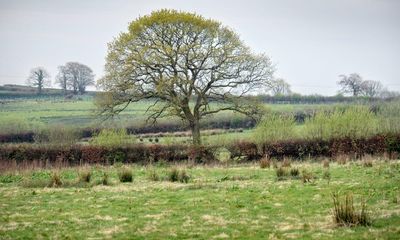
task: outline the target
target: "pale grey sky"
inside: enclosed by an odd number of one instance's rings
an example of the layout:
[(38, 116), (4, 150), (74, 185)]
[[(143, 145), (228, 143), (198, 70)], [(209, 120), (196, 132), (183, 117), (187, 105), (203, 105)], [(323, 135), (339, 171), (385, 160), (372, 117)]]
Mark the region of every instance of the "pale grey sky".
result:
[(0, 84), (23, 84), (31, 68), (41, 66), (47, 68), (53, 78), (57, 73), (57, 66), (69, 61), (77, 61), (85, 64), (93, 69), (97, 78), (103, 74), (104, 59), (107, 51), (107, 44), (122, 31), (126, 31), (129, 22), (140, 16), (148, 14), (155, 10), (166, 8), (195, 12), (209, 18), (213, 18), (231, 27), (240, 34), (245, 43), (257, 52), (264, 52), (271, 57), (277, 68), (276, 75), (284, 78), (291, 84), (294, 91), (304, 94), (317, 93), (327, 95), (335, 95), (338, 89), (337, 83), (339, 74), (359, 73), (366, 79), (379, 80), (391, 90), (400, 91), (400, 0), (245, 0), (241, 1), (231, 0), (136, 0), (95, 0), (91, 1), (75, 0), (58, 1), (54, 0), (0, 0)]

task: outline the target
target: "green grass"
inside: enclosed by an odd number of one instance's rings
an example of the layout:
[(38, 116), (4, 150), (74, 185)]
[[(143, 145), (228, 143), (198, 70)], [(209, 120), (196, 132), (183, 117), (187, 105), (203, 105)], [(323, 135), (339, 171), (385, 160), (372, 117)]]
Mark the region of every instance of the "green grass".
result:
[[(23, 187), (23, 182), (38, 179), (50, 179), (53, 173), (49, 170), (3, 173), (0, 177), (0, 239), (62, 238), (73, 239), (102, 238), (129, 239), (173, 239), (192, 238), (201, 239), (224, 238), (249, 239), (283, 239), (292, 238), (317, 239), (398, 239), (400, 235), (400, 161), (382, 162), (375, 161), (373, 167), (364, 168), (361, 162), (344, 165), (331, 164), (329, 169), (330, 173), (330, 182), (323, 178), (325, 170), (321, 163), (313, 163), (291, 164), (301, 170), (312, 171), (316, 178), (312, 183), (304, 183), (299, 179), (290, 179), (277, 181), (274, 168), (260, 169), (257, 164), (237, 165), (226, 167), (198, 166), (186, 169), (190, 177), (189, 183), (171, 182), (165, 180), (155, 181), (149, 179), (149, 173), (155, 171), (162, 179), (170, 172), (170, 167), (153, 166), (148, 168), (142, 166), (92, 167), (92, 182), (100, 181), (106, 171), (112, 186), (93, 185), (92, 187), (74, 187), (70, 185), (54, 188), (41, 188)], [(372, 219), (372, 224), (367, 227), (339, 227), (335, 225), (331, 214), (333, 207), (332, 192), (348, 193), (352, 191), (356, 205), (362, 196), (366, 201), (367, 207)], [(124, 183), (118, 182), (118, 172), (121, 167), (130, 167), (135, 178), (134, 182)], [(79, 177), (79, 169), (69, 168), (59, 171), (62, 181), (73, 181)]]

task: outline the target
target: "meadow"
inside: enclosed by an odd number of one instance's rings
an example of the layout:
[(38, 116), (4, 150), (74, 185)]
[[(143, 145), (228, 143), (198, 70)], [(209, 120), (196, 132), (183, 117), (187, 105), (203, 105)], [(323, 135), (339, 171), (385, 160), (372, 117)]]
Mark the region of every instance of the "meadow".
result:
[[(195, 165), (142, 165), (88, 166), (84, 167), (41, 170), (15, 170), (0, 174), (0, 238), (7, 239), (66, 238), (71, 239), (93, 238), (142, 239), (180, 239), (184, 238), (209, 239), (287, 239), (292, 238), (299, 239), (396, 239), (400, 234), (400, 161), (390, 160), (371, 160), (367, 165), (362, 161), (353, 161), (345, 163), (331, 163), (329, 167), (316, 161), (300, 162), (292, 162), (288, 169), (299, 169), (300, 175), (277, 178), (277, 168), (260, 168), (258, 164), (222, 165), (203, 166)], [(339, 193), (341, 197), (351, 193), (354, 197), (356, 211), (360, 210), (360, 203), (365, 200), (367, 214), (371, 221), (367, 226), (341, 227), (336, 224), (333, 217), (332, 193)], [(172, 182), (170, 177), (172, 168), (183, 169), (188, 177), (188, 182)], [(123, 168), (132, 172), (133, 178), (132, 182), (119, 182), (118, 172)], [(79, 184), (80, 172), (91, 172), (91, 177), (86, 184)], [(61, 177), (59, 185), (42, 185), (51, 181), (54, 171)], [(303, 182), (304, 170), (313, 176), (311, 182)], [(108, 175), (107, 185), (102, 184), (104, 173)]]
[[(400, 105), (399, 101), (322, 104), (265, 104), (266, 114), (255, 126), (242, 116), (228, 111), (204, 120), (202, 134), (203, 148), (195, 149), (190, 146), (191, 136), (175, 118), (164, 119), (152, 127), (145, 124), (146, 110), (153, 102), (142, 102), (130, 106), (116, 120), (104, 122), (98, 117), (92, 96), (84, 96), (80, 99), (66, 100), (60, 98), (42, 99), (17, 99), (4, 101), (0, 106), (0, 136), (33, 133), (32, 141), (20, 143), (8, 142), (0, 143), (0, 239), (66, 238), (71, 239), (93, 238), (138, 239), (225, 239), (377, 239), (397, 239), (400, 235), (400, 163), (398, 157), (400, 149)], [(95, 129), (89, 136), (83, 137), (82, 130)], [(193, 158), (193, 154), (200, 154), (200, 159)]]

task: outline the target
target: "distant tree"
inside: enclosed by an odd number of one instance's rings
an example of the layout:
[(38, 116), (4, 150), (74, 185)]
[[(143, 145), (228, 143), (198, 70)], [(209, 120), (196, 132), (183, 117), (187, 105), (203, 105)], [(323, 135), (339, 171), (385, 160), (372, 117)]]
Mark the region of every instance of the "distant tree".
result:
[(380, 94), (383, 88), (382, 84), (378, 81), (368, 80), (366, 80), (362, 82), (361, 86), (363, 95), (367, 96), (368, 97), (378, 97)]
[(83, 64), (76, 62), (67, 62), (63, 68), (65, 72), (65, 76), (67, 77), (67, 88), (71, 89), (72, 90), (74, 94), (80, 93), (81, 94), (85, 93), (87, 85), (88, 86), (93, 85), (95, 84), (93, 71), (87, 66)]
[(40, 94), (42, 93), (42, 89), (51, 85), (50, 74), (42, 67), (36, 67), (31, 70), (28, 78), (27, 79), (27, 84), (29, 85), (37, 88), (37, 93)]
[(349, 93), (356, 97), (357, 96), (358, 96), (363, 93), (361, 92), (363, 91), (362, 86), (363, 81), (361, 76), (360, 75), (356, 73), (353, 73), (348, 76), (344, 75), (340, 75), (340, 81), (338, 81), (338, 83), (341, 87), (342, 88), (341, 91), (343, 93)]
[(62, 89), (64, 94), (66, 94), (67, 90), (68, 82), (68, 72), (66, 66), (59, 66), (58, 69), (59, 71), (56, 77), (56, 82)]
[(380, 97), (385, 99), (388, 98), (393, 98), (400, 97), (400, 92), (395, 91), (391, 91), (385, 88), (384, 88), (380, 91), (379, 96)]
[(290, 84), (286, 82), (283, 78), (276, 78), (278, 79), (273, 79), (270, 83), (270, 91), (271, 91), (273, 95), (281, 95), (286, 96), (291, 94), (292, 93)]
[[(131, 103), (146, 99), (154, 99), (155, 103), (148, 110), (152, 112), (148, 119), (154, 122), (160, 117), (173, 116), (178, 117), (190, 127), (194, 145), (201, 145), (200, 128), (200, 119), (225, 110), (234, 111), (251, 116), (260, 111), (260, 105), (254, 104), (253, 99), (244, 95), (264, 89), (271, 79), (273, 71), (272, 65), (268, 57), (264, 55), (256, 55), (240, 40), (238, 35), (229, 28), (216, 21), (204, 18), (195, 14), (170, 10), (160, 10), (149, 15), (141, 17), (131, 23), (128, 32), (120, 34), (110, 45), (105, 68), (106, 75), (101, 79), (100, 85), (106, 92), (99, 103), (103, 113), (114, 115), (122, 111)], [(211, 107), (210, 102), (214, 103)]]

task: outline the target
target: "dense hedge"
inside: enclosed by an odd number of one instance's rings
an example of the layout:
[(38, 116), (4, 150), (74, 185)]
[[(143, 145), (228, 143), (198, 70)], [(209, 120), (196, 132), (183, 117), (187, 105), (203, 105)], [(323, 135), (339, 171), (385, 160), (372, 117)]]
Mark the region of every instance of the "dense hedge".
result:
[[(198, 163), (207, 163), (215, 160), (217, 156), (214, 156), (215, 150), (222, 146), (204, 146), (195, 148), (188, 145), (169, 145), (151, 144), (153, 145), (139, 144), (129, 145), (124, 147), (112, 148), (108, 148), (100, 146), (78, 145), (68, 147), (22, 144), (18, 145), (0, 145), (0, 162), (13, 161), (20, 163), (32, 161), (41, 161), (52, 164), (59, 162), (67, 163), (68, 165), (95, 164), (112, 164), (116, 162), (127, 163), (148, 163), (162, 161), (176, 161), (193, 160)], [(301, 159), (311, 157), (333, 157), (344, 154), (357, 158), (367, 154), (373, 155), (387, 153), (391, 154), (400, 153), (400, 135), (378, 135), (368, 138), (352, 139), (348, 138), (327, 140), (294, 140), (271, 143), (267, 143), (260, 147), (253, 143), (249, 142), (238, 142), (224, 147), (229, 150), (232, 158), (240, 159), (245, 161), (256, 160), (267, 154), (271, 157), (279, 159), (286, 157)]]
[(0, 143), (4, 143), (11, 142), (15, 143), (30, 142), (34, 142), (34, 138), (35, 134), (34, 132), (24, 132), (26, 133), (10, 134), (0, 134)]
[(43, 161), (50, 165), (60, 163), (65, 163), (69, 165), (96, 164), (112, 164), (117, 162), (126, 163), (148, 163), (161, 161), (181, 161), (191, 159), (197, 160), (198, 164), (213, 160), (213, 148), (208, 148), (204, 147), (196, 148), (186, 145), (164, 145), (156, 144), (150, 145), (138, 144), (115, 148), (110, 148), (99, 146), (85, 146), (76, 145), (68, 147), (22, 144), (20, 145), (0, 145), (0, 160), (2, 162), (11, 160), (20, 163), (35, 161)]

